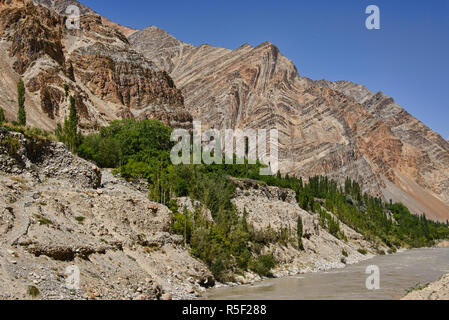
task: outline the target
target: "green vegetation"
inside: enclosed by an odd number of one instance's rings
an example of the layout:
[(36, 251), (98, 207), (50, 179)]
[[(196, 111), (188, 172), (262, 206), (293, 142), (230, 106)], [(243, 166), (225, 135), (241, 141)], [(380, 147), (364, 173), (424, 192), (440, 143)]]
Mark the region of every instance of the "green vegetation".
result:
[(298, 217), (297, 224), (297, 231), (298, 243), (298, 247), (300, 250), (304, 250), (303, 241), (302, 243), (303, 231), (303, 225), (301, 217)]
[(11, 136), (7, 136), (7, 137), (0, 140), (0, 145), (8, 150), (8, 154), (11, 156), (14, 156), (18, 151), (20, 147), (20, 144), (17, 138)]
[(40, 215), (34, 214), (36, 215), (34, 215), (36, 219), (37, 219), (40, 225), (53, 225), (53, 222), (50, 220)]
[(64, 91), (66, 100), (69, 95), (69, 86), (66, 82), (64, 85)]
[(383, 243), (392, 249), (404, 246), (411, 247), (421, 247), (434, 245), (435, 240), (449, 238), (449, 227), (445, 224), (427, 220), (424, 215), (420, 216), (412, 215), (408, 209), (400, 203), (394, 204), (385, 203), (380, 199), (361, 192), (361, 188), (357, 182), (346, 179), (344, 187), (340, 187), (335, 181), (319, 176), (310, 178), (307, 184), (301, 179), (289, 177), (282, 178), (271, 176), (253, 176), (248, 177), (264, 181), (270, 185), (291, 189), (296, 192), (299, 205), (305, 210), (320, 214), (322, 226), (339, 239), (346, 240), (344, 233), (340, 229), (339, 224), (336, 218), (363, 235), (373, 243)]
[(75, 220), (80, 224), (84, 224), (83, 223), (85, 219), (85, 217), (81, 216), (77, 216), (76, 218), (75, 216)]
[(416, 285), (406, 290), (406, 295), (407, 295), (412, 292), (417, 291), (423, 290), (424, 289), (428, 287), (430, 283), (429, 283), (422, 285), (421, 283), (417, 283)]
[[(325, 177), (312, 177), (306, 183), (300, 178), (285, 176), (262, 176), (258, 174), (262, 164), (250, 165), (245, 161), (245, 165), (173, 165), (170, 160), (170, 154), (173, 144), (170, 140), (171, 129), (157, 121), (145, 120), (139, 122), (134, 120), (113, 121), (108, 127), (103, 127), (98, 134), (93, 134), (83, 137), (73, 130), (77, 117), (69, 117), (62, 132), (68, 127), (72, 139), (61, 139), (68, 144), (73, 143), (73, 138), (79, 135), (79, 141), (75, 145), (79, 155), (94, 162), (101, 167), (113, 168), (127, 179), (144, 178), (149, 182), (149, 198), (166, 205), (173, 211), (171, 232), (184, 236), (184, 245), (189, 245), (193, 254), (208, 265), (216, 278), (221, 281), (231, 280), (234, 274), (247, 270), (252, 270), (266, 276), (276, 263), (274, 258), (261, 249), (272, 242), (284, 245), (296, 244), (302, 249), (302, 221), (298, 219), (298, 234), (293, 234), (290, 229), (273, 230), (270, 225), (266, 230), (256, 230), (247, 223), (247, 212), (240, 217), (231, 201), (235, 191), (235, 185), (230, 181), (229, 176), (256, 180), (269, 185), (294, 190), (299, 206), (307, 211), (319, 214), (321, 226), (343, 241), (348, 241), (340, 226), (341, 221), (365, 236), (367, 240), (375, 244), (385, 244), (393, 251), (402, 246), (417, 247), (432, 245), (436, 239), (449, 238), (449, 229), (447, 225), (429, 221), (423, 216), (418, 217), (411, 214), (406, 207), (400, 204), (387, 204), (377, 198), (362, 193), (359, 185), (348, 178), (342, 187), (336, 182)], [(193, 212), (186, 211), (180, 212), (173, 198), (186, 196), (199, 201), (212, 212), (213, 222), (206, 219), (200, 212), (201, 207)], [(366, 250), (360, 249), (359, 253), (366, 254)]]
[(348, 257), (348, 252), (344, 249), (342, 249), (342, 254), (344, 257)]
[(0, 125), (5, 122), (6, 122), (6, 119), (4, 114), (4, 110), (0, 107)]
[(24, 105), (25, 101), (25, 88), (24, 83), (22, 79), (19, 79), (18, 84), (17, 82), (18, 102), (18, 110), (17, 119), (18, 125), (25, 126), (26, 126), (26, 114)]
[(271, 275), (270, 271), (275, 267), (276, 263), (275, 258), (271, 255), (261, 255), (257, 260), (253, 261), (250, 267), (251, 270), (262, 276), (266, 276), (266, 277)]
[(29, 287), (28, 285), (27, 292), (30, 296), (34, 298), (39, 296), (40, 295), (40, 291), (39, 290), (36, 286), (32, 285), (30, 285)]
[(35, 138), (43, 140), (56, 140), (56, 138), (53, 133), (43, 130), (38, 128), (25, 126), (21, 126), (16, 123), (4, 123), (0, 126), (5, 128), (9, 131), (21, 133), (25, 135), (26, 137), (31, 138)]
[(367, 253), (369, 252), (365, 249), (358, 249), (358, 252), (363, 255), (369, 254)]
[(82, 136), (78, 129), (79, 120), (75, 104), (75, 100), (71, 95), (70, 100), (70, 107), (69, 118), (64, 120), (64, 124), (62, 128), (59, 124), (55, 132), (55, 133), (59, 141), (64, 142), (69, 149), (73, 152), (77, 152), (77, 150), (82, 140)]

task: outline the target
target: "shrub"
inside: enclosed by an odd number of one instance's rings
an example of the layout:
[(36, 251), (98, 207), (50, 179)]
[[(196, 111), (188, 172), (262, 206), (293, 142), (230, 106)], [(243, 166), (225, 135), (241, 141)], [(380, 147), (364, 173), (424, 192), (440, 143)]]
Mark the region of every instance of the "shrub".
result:
[(210, 269), (215, 278), (222, 280), (222, 275), (223, 273), (226, 269), (225, 265), (222, 259), (219, 257), (213, 261), (210, 267)]
[(7, 136), (7, 137), (3, 139), (0, 141), (0, 145), (6, 148), (8, 153), (10, 156), (14, 156), (18, 151), (20, 147), (20, 143), (17, 138), (11, 136)]
[(416, 285), (406, 290), (406, 295), (407, 295), (412, 292), (416, 291), (420, 291), (428, 287), (429, 285), (429, 283), (422, 285), (424, 284), (418, 283)]
[(40, 215), (36, 215), (38, 214), (34, 215), (35, 217), (38, 221), (40, 225), (53, 225), (53, 222), (50, 220)]
[(40, 293), (39, 289), (35, 286), (31, 285), (32, 286), (28, 286), (27, 293), (34, 298), (35, 297), (39, 296), (40, 294)]
[(86, 217), (80, 216), (76, 217), (75, 216), (75, 220), (79, 223), (82, 224), (84, 222), (85, 218)]
[(358, 252), (363, 255), (366, 255), (368, 253), (366, 249), (362, 248), (357, 250), (359, 251)]
[(260, 256), (255, 260), (253, 260), (250, 264), (250, 269), (258, 274), (258, 275), (267, 277), (271, 275), (271, 270), (276, 266), (276, 262), (272, 254), (268, 254), (270, 255), (264, 255)]

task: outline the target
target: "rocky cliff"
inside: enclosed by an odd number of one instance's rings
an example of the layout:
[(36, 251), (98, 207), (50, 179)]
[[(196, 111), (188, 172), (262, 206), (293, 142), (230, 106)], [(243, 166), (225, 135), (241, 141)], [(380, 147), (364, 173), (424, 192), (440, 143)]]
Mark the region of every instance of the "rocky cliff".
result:
[(296, 66), (281, 54), (276, 46), (267, 42), (256, 47), (246, 44), (234, 50), (204, 45), (197, 47), (179, 41), (164, 31), (154, 26), (132, 34), (129, 38), (132, 47), (169, 73), (183, 93), (186, 107), (196, 119), (201, 120), (207, 127), (224, 128), (275, 128), (279, 129), (280, 166), (282, 172), (299, 176), (326, 175), (342, 182), (348, 176), (360, 182), (367, 191), (386, 200), (401, 201), (408, 205), (415, 213), (425, 213), (431, 218), (445, 221), (449, 216), (449, 144), (437, 134), (409, 114), (389, 97), (381, 93), (373, 93), (363, 86), (345, 82), (313, 81), (299, 75)]
[[(80, 30), (66, 29), (66, 16), (57, 14), (75, 1), (42, 1), (47, 7), (35, 4), (31, 1), (10, 0), (0, 2), (0, 49), (1, 57), (0, 68), (4, 77), (0, 84), (0, 91), (5, 92), (0, 101), (8, 119), (15, 119), (16, 107), (14, 102), (16, 90), (15, 84), (20, 76), (24, 79), (27, 91), (26, 102), (29, 124), (46, 129), (53, 129), (67, 114), (67, 94), (75, 96), (76, 106), (81, 116), (81, 127), (85, 130), (94, 130), (112, 120), (130, 117), (160, 119), (170, 125), (181, 123), (181, 126), (189, 126), (190, 116), (183, 108), (183, 97), (168, 74), (154, 65), (142, 55), (132, 50), (121, 28), (117, 28), (100, 16), (81, 5)], [(64, 90), (67, 83), (68, 91)]]

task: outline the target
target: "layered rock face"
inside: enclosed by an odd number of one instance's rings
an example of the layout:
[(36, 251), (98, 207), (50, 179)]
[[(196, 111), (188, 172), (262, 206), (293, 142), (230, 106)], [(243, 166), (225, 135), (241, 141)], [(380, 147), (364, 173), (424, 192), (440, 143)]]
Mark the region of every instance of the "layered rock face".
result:
[(348, 176), (360, 182), (366, 191), (385, 199), (404, 202), (417, 214), (425, 213), (431, 218), (445, 221), (449, 216), (449, 144), (437, 134), (418, 121), (382, 93), (373, 94), (365, 87), (347, 82), (314, 81), (300, 76), (294, 64), (282, 55), (272, 43), (263, 43), (256, 47), (245, 44), (235, 50), (231, 50), (204, 45), (197, 47), (181, 42), (156, 26), (132, 34), (129, 38), (132, 47), (169, 73), (183, 93), (186, 107), (196, 120), (201, 120), (206, 127), (223, 128), (247, 128), (268, 129), (277, 128), (279, 132), (279, 144), (280, 166), (282, 172), (305, 177), (316, 175), (326, 175), (341, 182)]
[[(67, 94), (75, 96), (76, 106), (81, 116), (81, 127), (87, 131), (94, 130), (112, 120), (130, 117), (161, 119), (169, 125), (180, 122), (182, 126), (189, 126), (190, 119), (183, 107), (183, 98), (181, 93), (175, 86), (170, 76), (140, 54), (131, 50), (128, 41), (118, 28), (75, 1), (40, 1), (51, 9), (26, 1), (11, 0), (0, 3), (1, 68), (6, 77), (0, 85), (1, 92), (9, 92), (1, 101), (6, 111), (6, 117), (13, 120), (16, 110), (14, 85), (19, 77), (23, 77), (27, 88), (26, 105), (29, 117), (29, 124), (46, 129), (51, 129), (66, 116), (68, 107), (65, 84), (69, 87)], [(81, 7), (80, 29), (67, 29), (66, 24), (67, 17), (59, 15), (69, 4), (76, 4)]]

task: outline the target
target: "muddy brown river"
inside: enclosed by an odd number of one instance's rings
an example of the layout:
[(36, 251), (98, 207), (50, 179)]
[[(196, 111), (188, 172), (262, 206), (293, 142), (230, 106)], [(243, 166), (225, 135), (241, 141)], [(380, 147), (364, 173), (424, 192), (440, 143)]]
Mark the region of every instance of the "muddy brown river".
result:
[[(415, 249), (392, 255), (380, 256), (345, 268), (278, 279), (271, 279), (250, 285), (234, 287), (217, 288), (207, 291), (202, 299), (221, 300), (296, 300), (325, 299), (350, 300), (356, 299), (371, 300), (385, 299), (389, 300), (400, 299), (408, 289), (418, 284), (425, 284), (436, 281), (444, 274), (449, 273), (449, 248), (432, 248), (428, 249)], [(367, 290), (366, 285), (366, 280), (370, 275), (365, 273), (368, 266), (378, 266), (380, 273), (380, 290)]]

